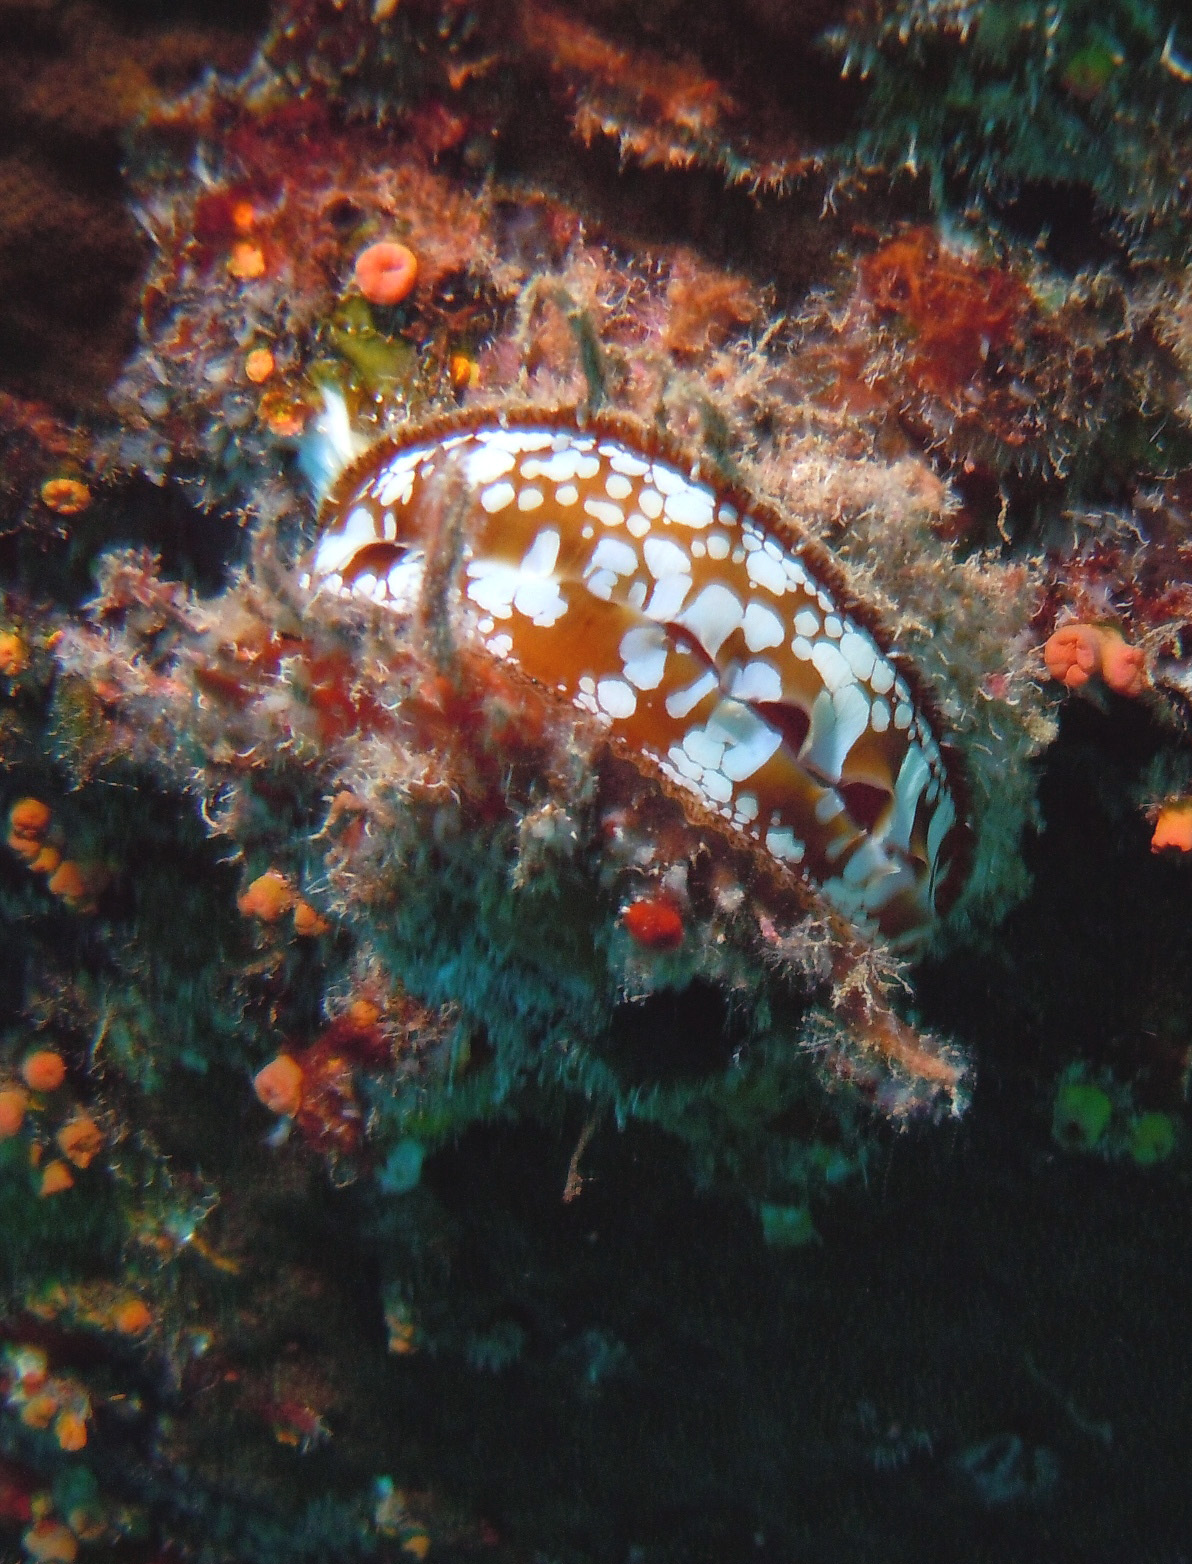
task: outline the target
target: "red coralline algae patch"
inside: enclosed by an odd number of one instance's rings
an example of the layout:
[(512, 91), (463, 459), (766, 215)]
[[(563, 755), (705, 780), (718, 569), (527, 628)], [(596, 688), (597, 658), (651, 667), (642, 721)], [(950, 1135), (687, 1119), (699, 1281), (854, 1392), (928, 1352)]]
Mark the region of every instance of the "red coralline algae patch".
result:
[(828, 375), (823, 399), (868, 419), (894, 413), (912, 442), (933, 448), (965, 473), (1060, 469), (1103, 416), (1107, 390), (1093, 360), (1098, 346), (1105, 347), (1113, 328), (1079, 290), (1043, 279), (1059, 301), (1044, 310), (1020, 264), (984, 259), (949, 243), (934, 228), (918, 227), (894, 235), (857, 263), (856, 284), (841, 317), (812, 344)]
[(915, 228), (891, 240), (859, 263), (863, 289), (878, 318), (896, 323), (907, 339), (902, 373), (916, 391), (956, 404), (991, 365), (1019, 339), (1030, 315), (1030, 294), (1006, 268), (982, 264), (943, 246), (934, 229)]

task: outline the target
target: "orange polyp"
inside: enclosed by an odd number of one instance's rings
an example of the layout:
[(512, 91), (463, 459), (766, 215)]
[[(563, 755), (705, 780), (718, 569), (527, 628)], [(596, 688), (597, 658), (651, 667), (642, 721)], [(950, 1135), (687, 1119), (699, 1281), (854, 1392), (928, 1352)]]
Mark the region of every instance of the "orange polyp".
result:
[(65, 1158), (77, 1168), (85, 1169), (103, 1147), (103, 1135), (96, 1123), (88, 1114), (80, 1113), (63, 1125), (56, 1136), (57, 1143)]
[(68, 1190), (73, 1187), (75, 1181), (69, 1166), (61, 1160), (55, 1159), (45, 1165), (42, 1174), (39, 1193), (43, 1198)]
[(1118, 632), (1105, 629), (1102, 633), (1101, 654), (1101, 669), (1102, 677), (1109, 688), (1122, 695), (1132, 697), (1141, 693), (1147, 684), (1146, 663), (1145, 653), (1138, 647), (1130, 646)]
[(19, 634), (14, 631), (0, 632), (0, 676), (14, 678), (26, 670), (29, 664), (28, 651)]
[(374, 1026), (380, 1021), (382, 1013), (381, 1008), (372, 1000), (362, 998), (351, 1001), (346, 1013), (346, 1018), (353, 1027), (364, 1030)]
[(684, 924), (679, 910), (669, 898), (662, 896), (643, 897), (630, 904), (621, 914), (621, 922), (633, 939), (645, 949), (658, 952), (673, 951), (681, 945), (684, 937)]
[(22, 1088), (13, 1086), (0, 1090), (0, 1140), (12, 1138), (20, 1131), (28, 1105), (28, 1095)]
[(45, 481), (40, 488), (40, 498), (47, 508), (60, 515), (75, 515), (86, 509), (91, 504), (91, 494), (87, 484), (78, 479), (69, 477), (56, 477)]
[(92, 890), (85, 872), (79, 864), (72, 860), (62, 860), (52, 874), (47, 883), (48, 890), (70, 905), (80, 909), (90, 904)]
[(1129, 645), (1115, 627), (1074, 621), (1057, 629), (1044, 646), (1044, 660), (1049, 674), (1069, 688), (1078, 689), (1087, 684), (1094, 674), (1099, 674), (1106, 686), (1116, 693), (1126, 696), (1137, 696), (1147, 686), (1146, 657), (1142, 649)]
[(47, 1391), (31, 1395), (21, 1408), (20, 1419), (25, 1426), (40, 1429), (48, 1428), (59, 1409), (59, 1402), (55, 1395)]
[(229, 273), (238, 280), (249, 281), (257, 279), (264, 275), (266, 268), (265, 254), (259, 245), (246, 241), (241, 241), (234, 245), (227, 264)]
[(60, 1448), (65, 1451), (74, 1452), (83, 1449), (87, 1443), (86, 1421), (78, 1412), (68, 1409), (60, 1413), (54, 1422), (54, 1433)]
[(33, 1090), (39, 1092), (51, 1092), (61, 1086), (66, 1074), (66, 1066), (61, 1054), (51, 1050), (38, 1050), (27, 1055), (21, 1064), (21, 1075), (27, 1085)]
[(7, 838), (7, 844), (11, 850), (24, 859), (31, 865), (35, 859), (39, 857), (42, 851), (42, 844), (40, 838), (22, 835), (14, 830)]
[(390, 241), (382, 241), (370, 245), (357, 258), (354, 270), (354, 280), (361, 293), (371, 303), (387, 306), (398, 304), (411, 293), (417, 280), (418, 262), (414, 252), (402, 244)]
[(51, 818), (51, 811), (45, 803), (35, 798), (27, 797), (19, 800), (12, 805), (9, 818), (10, 829), (15, 835), (31, 838), (40, 838), (48, 828)]
[(28, 865), (32, 872), (48, 875), (52, 875), (58, 868), (61, 862), (61, 855), (58, 849), (52, 845), (43, 845)]
[(73, 1532), (61, 1522), (45, 1518), (38, 1521), (25, 1532), (22, 1539), (25, 1550), (34, 1564), (74, 1564), (78, 1551), (78, 1542)]
[(246, 376), (253, 384), (261, 384), (273, 373), (275, 366), (274, 356), (270, 350), (262, 347), (254, 349), (247, 355), (244, 366)]
[(293, 1057), (287, 1054), (279, 1054), (258, 1072), (254, 1080), (254, 1089), (258, 1098), (267, 1109), (281, 1116), (292, 1117), (299, 1111), (302, 1103), (304, 1073), (301, 1067)]
[(324, 934), (331, 925), (308, 903), (300, 898), (295, 905), (293, 915), (295, 932), (300, 936), (313, 937)]
[(113, 1316), (113, 1324), (118, 1333), (125, 1335), (139, 1335), (151, 1326), (153, 1318), (148, 1306), (141, 1299), (133, 1298), (121, 1303), (116, 1309)]
[(1168, 848), (1176, 849), (1182, 852), (1192, 852), (1192, 797), (1163, 804), (1155, 818), (1151, 847), (1152, 852), (1158, 853)]
[(1089, 681), (1099, 664), (1099, 644), (1094, 627), (1082, 624), (1070, 624), (1054, 632), (1044, 647), (1044, 660), (1050, 676), (1072, 688), (1080, 688)]
[(295, 904), (295, 894), (283, 875), (275, 870), (269, 870), (253, 881), (237, 900), (237, 906), (242, 915), (257, 917), (268, 923), (275, 922)]

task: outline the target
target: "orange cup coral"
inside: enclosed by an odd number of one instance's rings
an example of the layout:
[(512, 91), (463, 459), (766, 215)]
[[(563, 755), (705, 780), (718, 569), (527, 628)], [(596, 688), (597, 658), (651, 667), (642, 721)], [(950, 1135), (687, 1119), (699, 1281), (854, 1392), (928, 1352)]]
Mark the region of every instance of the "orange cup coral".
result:
[(29, 1558), (37, 1564), (74, 1564), (78, 1553), (78, 1542), (73, 1532), (61, 1522), (45, 1518), (36, 1521), (24, 1534), (22, 1541)]
[(1192, 798), (1183, 798), (1163, 804), (1155, 816), (1151, 847), (1152, 852), (1158, 853), (1169, 847), (1184, 852), (1192, 852)]
[(56, 1395), (47, 1391), (31, 1394), (20, 1409), (20, 1420), (25, 1426), (37, 1429), (48, 1428), (59, 1408), (59, 1402)]
[(49, 876), (54, 874), (61, 863), (61, 854), (57, 848), (50, 844), (42, 845), (34, 858), (30, 860), (29, 867), (31, 871)]
[(10, 812), (10, 829), (19, 834), (29, 836), (42, 836), (49, 825), (51, 817), (51, 809), (43, 801), (29, 797), (16, 800)]
[(79, 1113), (60, 1128), (56, 1137), (57, 1144), (64, 1157), (77, 1168), (86, 1169), (103, 1147), (103, 1135), (95, 1121), (87, 1113)]
[(39, 1092), (52, 1092), (62, 1084), (66, 1074), (66, 1065), (61, 1055), (54, 1050), (37, 1050), (27, 1055), (20, 1066), (21, 1076), (30, 1089)]
[(39, 1192), (43, 1198), (68, 1190), (73, 1187), (75, 1181), (69, 1166), (59, 1159), (53, 1159), (43, 1168)]
[(295, 895), (286, 878), (277, 870), (269, 870), (254, 880), (238, 898), (237, 905), (242, 915), (258, 917), (265, 922), (275, 922), (295, 904)]
[(140, 1335), (152, 1325), (152, 1315), (147, 1305), (140, 1299), (134, 1298), (121, 1303), (116, 1309), (113, 1316), (113, 1323), (117, 1332), (124, 1335)]
[(382, 305), (395, 305), (405, 299), (414, 288), (418, 273), (418, 262), (414, 252), (404, 245), (393, 241), (381, 241), (368, 246), (357, 258), (354, 270), (354, 280), (361, 293), (371, 303)]
[(331, 925), (308, 903), (300, 898), (295, 905), (293, 917), (295, 932), (301, 936), (312, 937), (326, 933)]
[(47, 889), (76, 912), (90, 912), (95, 910), (95, 893), (97, 888), (90, 872), (74, 860), (66, 859), (61, 861), (51, 874), (47, 882)]
[(28, 861), (35, 859), (42, 848), (42, 840), (50, 824), (51, 812), (48, 806), (38, 799), (26, 797), (16, 801), (10, 809), (8, 846)]
[(91, 493), (87, 484), (78, 479), (69, 477), (55, 477), (45, 481), (40, 488), (40, 498), (47, 508), (60, 515), (75, 515), (86, 509), (91, 504)]
[(0, 1140), (11, 1138), (18, 1133), (22, 1125), (28, 1104), (28, 1095), (22, 1088), (13, 1086), (0, 1090)]
[(238, 280), (248, 281), (260, 278), (266, 272), (266, 260), (263, 250), (257, 245), (247, 241), (241, 241), (233, 246), (227, 265), (229, 273)]
[(363, 1030), (376, 1025), (380, 1020), (383, 1013), (381, 1007), (371, 1000), (364, 998), (359, 998), (352, 1001), (346, 1012), (347, 1019), (353, 1026)]
[(1099, 675), (1107, 686), (1118, 694), (1131, 697), (1140, 694), (1147, 684), (1146, 657), (1141, 648), (1130, 646), (1115, 627), (1074, 621), (1056, 630), (1044, 646), (1044, 658), (1049, 675), (1073, 689), (1080, 689), (1095, 675)]
[(0, 632), (0, 675), (13, 678), (25, 671), (29, 664), (28, 650), (19, 634), (14, 631)]
[(244, 366), (246, 376), (253, 384), (261, 384), (273, 373), (275, 366), (274, 356), (270, 350), (262, 347), (254, 349), (247, 354)]
[(291, 1117), (297, 1113), (301, 1105), (304, 1078), (302, 1068), (291, 1055), (279, 1054), (258, 1072), (254, 1080), (254, 1089), (258, 1098), (266, 1108), (277, 1114)]
[(72, 1452), (85, 1448), (87, 1441), (87, 1431), (85, 1418), (76, 1411), (68, 1409), (61, 1412), (55, 1420), (54, 1433), (60, 1448), (65, 1451)]

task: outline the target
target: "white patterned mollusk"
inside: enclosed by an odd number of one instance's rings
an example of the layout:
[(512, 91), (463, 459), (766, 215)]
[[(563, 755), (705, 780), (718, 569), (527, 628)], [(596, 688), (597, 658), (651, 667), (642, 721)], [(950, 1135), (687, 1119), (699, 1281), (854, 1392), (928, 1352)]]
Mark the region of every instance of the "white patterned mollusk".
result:
[(620, 425), (592, 423), (582, 428), (545, 419), (499, 420), (491, 417), (374, 446), (341, 477), (324, 506), (323, 527), (309, 570), (309, 586), (409, 612), (419, 600), (427, 545), (445, 505), (464, 508), (460, 588), (467, 630), (488, 650), (606, 728), (622, 749), (681, 795), (692, 817), (708, 819), (818, 888), (859, 929), (911, 945), (955, 893), (962, 871), (956, 782), (920, 693), (891, 657), (820, 551), (767, 510), (644, 447)]

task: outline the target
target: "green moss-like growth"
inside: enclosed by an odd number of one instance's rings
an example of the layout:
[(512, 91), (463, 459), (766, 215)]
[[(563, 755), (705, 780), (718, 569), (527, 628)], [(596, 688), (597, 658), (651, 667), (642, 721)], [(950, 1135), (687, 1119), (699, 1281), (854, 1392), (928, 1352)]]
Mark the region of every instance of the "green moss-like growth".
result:
[(861, 26), (836, 29), (830, 40), (848, 72), (861, 74), (870, 85), (861, 127), (844, 151), (860, 165), (926, 175), (936, 204), (964, 206), (976, 198), (1013, 199), (1025, 185), (1067, 186), (1091, 191), (1099, 204), (1139, 235), (1149, 235), (1173, 252), (1184, 228), (1178, 209), (1187, 178), (1192, 85), (1178, 46), (1187, 15), (1173, 0), (1118, 0), (1106, 5), (1080, 0), (1058, 7), (1031, 0), (992, 0), (978, 8), (937, 0), (901, 0), (872, 6)]
[(1092, 1151), (1100, 1144), (1109, 1126), (1113, 1113), (1113, 1103), (1110, 1096), (1102, 1087), (1081, 1079), (1070, 1079), (1061, 1083), (1055, 1099), (1052, 1123), (1052, 1137), (1065, 1150)]
[(1129, 1125), (1128, 1152), (1134, 1162), (1141, 1166), (1152, 1166), (1169, 1158), (1175, 1150), (1177, 1139), (1177, 1125), (1171, 1115), (1162, 1112), (1155, 1111), (1138, 1114)]

